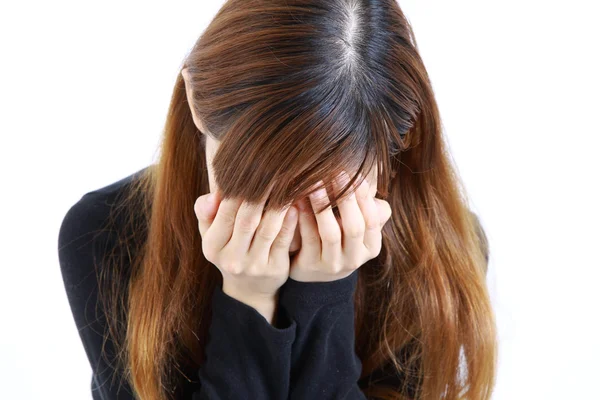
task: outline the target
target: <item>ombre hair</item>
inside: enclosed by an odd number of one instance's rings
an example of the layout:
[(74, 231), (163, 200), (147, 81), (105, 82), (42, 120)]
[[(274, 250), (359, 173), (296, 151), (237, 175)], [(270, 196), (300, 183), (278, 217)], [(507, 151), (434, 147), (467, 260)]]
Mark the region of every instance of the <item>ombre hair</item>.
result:
[[(110, 329), (105, 333), (118, 345), (117, 361), (138, 397), (145, 400), (171, 400), (184, 379), (183, 368), (197, 368), (202, 364), (210, 319), (210, 293), (223, 282), (220, 272), (204, 258), (194, 208), (196, 198), (209, 192), (205, 144), (206, 134), (221, 142), (212, 162), (216, 181), (225, 198), (239, 197), (256, 202), (272, 188), (265, 209), (275, 209), (308, 195), (313, 184), (322, 179), (328, 185), (341, 170), (352, 171), (355, 179), (377, 165), (377, 197), (390, 202), (393, 216), (384, 227), (381, 255), (361, 266), (355, 295), (356, 351), (363, 363), (362, 378), (387, 365), (406, 383), (401, 388), (372, 382), (362, 388), (367, 397), (381, 399), (490, 399), (495, 380), (497, 345), (495, 320), (486, 284), (488, 244), (477, 217), (468, 207), (468, 198), (448, 152), (430, 79), (420, 56), (412, 28), (395, 0), (228, 0), (191, 49), (180, 69), (188, 68), (193, 101), (188, 103), (182, 74), (177, 76), (168, 112), (159, 160), (138, 176), (114, 211), (124, 223), (118, 243), (128, 256), (130, 276), (118, 278), (124, 259), (113, 256), (101, 279), (101, 298)], [(191, 107), (202, 121), (206, 132), (199, 131), (192, 118)], [(333, 207), (348, 191), (330, 199)]]

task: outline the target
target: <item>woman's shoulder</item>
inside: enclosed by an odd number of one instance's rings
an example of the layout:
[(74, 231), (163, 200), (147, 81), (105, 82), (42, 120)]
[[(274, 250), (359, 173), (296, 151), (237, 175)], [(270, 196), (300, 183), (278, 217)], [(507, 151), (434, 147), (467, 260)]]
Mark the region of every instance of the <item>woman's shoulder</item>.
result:
[(93, 265), (99, 255), (108, 250), (110, 244), (118, 240), (119, 230), (115, 229), (122, 221), (116, 218), (115, 207), (123, 197), (133, 181), (151, 167), (146, 167), (109, 184), (83, 194), (68, 210), (62, 220), (58, 235), (58, 251), (60, 266), (66, 284), (74, 282), (90, 273)]
[(106, 207), (109, 207), (114, 204), (117, 199), (126, 192), (130, 185), (139, 177), (148, 171), (151, 166), (148, 166), (107, 185), (85, 193), (71, 208), (69, 212), (73, 211), (86, 212), (98, 207), (100, 205), (106, 212)]
[[(68, 300), (77, 329), (93, 371), (92, 384), (92, 391), (102, 393), (102, 398), (125, 398), (131, 391), (125, 382), (124, 386), (113, 380), (118, 352), (112, 336), (108, 337), (108, 318), (118, 318), (121, 325), (125, 321), (121, 312), (111, 316), (105, 315), (103, 304), (102, 289), (110, 288), (122, 295), (126, 295), (127, 285), (131, 272), (130, 260), (132, 247), (122, 245), (129, 232), (127, 214), (116, 213), (117, 206), (127, 193), (130, 186), (140, 174), (145, 173), (149, 166), (123, 178), (84, 194), (70, 207), (63, 218), (58, 235), (58, 251), (60, 268)], [(117, 268), (112, 268), (112, 262), (119, 260), (115, 257), (122, 257)]]

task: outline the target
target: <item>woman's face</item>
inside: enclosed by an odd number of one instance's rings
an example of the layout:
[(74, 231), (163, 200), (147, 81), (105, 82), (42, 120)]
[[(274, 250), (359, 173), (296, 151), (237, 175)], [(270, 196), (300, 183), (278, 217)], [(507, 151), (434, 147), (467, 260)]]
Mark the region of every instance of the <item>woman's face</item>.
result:
[[(205, 133), (206, 131), (202, 123), (195, 113), (194, 109), (191, 109), (192, 116), (195, 124), (198, 129), (205, 134), (206, 143), (205, 150), (206, 148), (205, 154), (207, 162), (207, 167), (209, 179), (209, 184), (210, 192), (214, 192), (217, 188), (213, 173), (212, 160), (219, 146), (219, 142), (215, 140), (209, 135)], [(369, 185), (369, 194), (373, 197), (375, 197), (377, 189), (377, 167), (375, 166), (366, 178)], [(294, 252), (300, 249), (301, 241), (299, 226), (297, 226), (294, 235), (290, 248), (290, 253)], [(186, 83), (186, 91), (188, 102), (188, 104), (191, 104), (192, 97), (187, 84), (187, 76), (184, 69), (182, 74)]]

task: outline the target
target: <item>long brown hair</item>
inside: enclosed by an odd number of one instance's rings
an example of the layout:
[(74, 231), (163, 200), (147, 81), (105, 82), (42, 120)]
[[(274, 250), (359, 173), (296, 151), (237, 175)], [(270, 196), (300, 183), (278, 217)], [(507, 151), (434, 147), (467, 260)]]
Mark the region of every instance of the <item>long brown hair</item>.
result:
[[(182, 379), (184, 366), (198, 367), (202, 363), (210, 318), (209, 293), (222, 282), (220, 272), (204, 258), (193, 205), (197, 197), (209, 191), (204, 136), (209, 134), (221, 144), (212, 162), (216, 180), (225, 198), (239, 197), (256, 202), (274, 181), (266, 209), (277, 208), (308, 195), (311, 185), (321, 179), (329, 183), (343, 169), (367, 174), (374, 165), (378, 165), (377, 196), (390, 202), (393, 216), (383, 229), (383, 246), (380, 255), (360, 268), (355, 300), (356, 351), (363, 364), (362, 378), (384, 365), (390, 365), (412, 387), (392, 388), (374, 383), (363, 388), (366, 395), (383, 399), (489, 399), (494, 385), (497, 351), (495, 321), (485, 281), (488, 247), (476, 216), (468, 208), (467, 196), (448, 154), (432, 86), (417, 47), (412, 29), (395, 0), (260, 0), (228, 0), (197, 41), (180, 69), (188, 69), (194, 99), (189, 105), (181, 73), (177, 77), (168, 112), (159, 161), (140, 174), (116, 210), (127, 218), (129, 228), (120, 240), (132, 266), (127, 280), (110, 278), (101, 293), (112, 337), (119, 346), (119, 359), (133, 388), (140, 399), (171, 399)], [(194, 108), (207, 131), (201, 133), (193, 122), (190, 106)]]

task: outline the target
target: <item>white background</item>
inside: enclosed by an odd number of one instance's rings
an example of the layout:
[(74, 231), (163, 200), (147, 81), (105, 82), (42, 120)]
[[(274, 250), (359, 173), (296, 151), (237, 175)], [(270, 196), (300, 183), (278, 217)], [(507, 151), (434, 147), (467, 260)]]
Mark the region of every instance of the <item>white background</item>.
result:
[[(600, 348), (598, 269), (599, 183), (599, 24), (595, 1), (405, 1), (400, 2), (415, 30), (418, 44), (433, 82), (454, 159), (491, 243), (489, 284), (497, 314), (500, 338), (500, 362), (494, 400), (537, 399), (600, 399), (598, 391)], [(201, 0), (160, 2), (118, 1), (6, 1), (0, 8), (0, 168), (1, 179), (0, 218), (0, 399), (90, 399), (90, 368), (74, 324), (63, 286), (57, 255), (57, 234), (64, 214), (83, 194), (127, 176), (155, 160), (157, 146), (178, 67), (222, 2)]]

